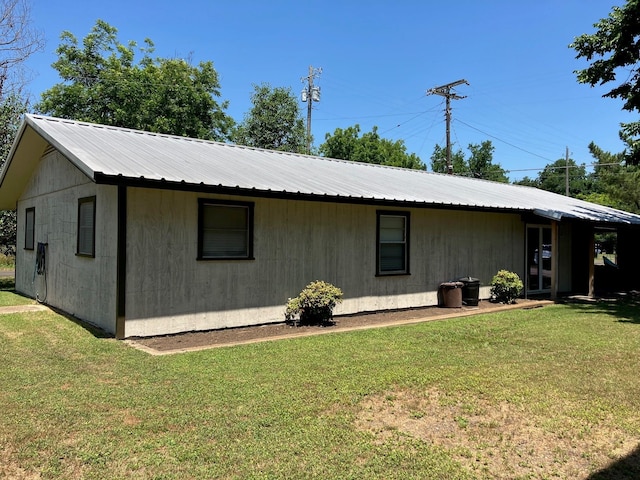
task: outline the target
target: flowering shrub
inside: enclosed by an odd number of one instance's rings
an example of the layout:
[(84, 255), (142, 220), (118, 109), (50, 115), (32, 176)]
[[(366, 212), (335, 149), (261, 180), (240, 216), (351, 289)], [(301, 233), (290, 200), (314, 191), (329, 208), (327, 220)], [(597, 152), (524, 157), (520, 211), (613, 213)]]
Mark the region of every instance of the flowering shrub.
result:
[(333, 317), (333, 308), (342, 301), (343, 292), (337, 287), (329, 283), (321, 281), (315, 281), (307, 285), (300, 293), (297, 297), (289, 299), (286, 305), (285, 318), (287, 322), (294, 322), (299, 321), (300, 324), (318, 324), (323, 325), (331, 322)]
[(491, 297), (493, 301), (501, 303), (510, 304), (515, 303), (516, 298), (518, 298), (522, 292), (524, 287), (522, 281), (516, 273), (505, 270), (500, 270), (493, 278), (491, 282)]

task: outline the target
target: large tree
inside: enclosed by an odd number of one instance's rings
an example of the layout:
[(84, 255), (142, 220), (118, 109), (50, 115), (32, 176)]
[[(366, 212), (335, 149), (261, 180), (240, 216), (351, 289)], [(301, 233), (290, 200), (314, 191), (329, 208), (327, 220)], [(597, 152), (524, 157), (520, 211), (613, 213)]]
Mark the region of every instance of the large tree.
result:
[[(74, 35), (66, 30), (61, 34), (61, 43), (57, 49), (58, 59), (53, 65), (63, 81), (43, 93), (41, 101), (35, 108), (39, 112), (59, 117), (151, 131), (206, 139), (227, 140), (234, 122), (225, 112), (229, 102), (220, 102), (216, 100), (220, 95), (220, 83), (212, 62), (201, 62), (197, 67), (182, 59), (155, 58), (151, 56), (154, 50), (153, 41), (146, 39), (144, 47), (138, 48), (136, 42), (130, 41), (126, 46), (118, 42), (116, 28), (99, 19), (96, 24), (80, 44)], [(142, 58), (136, 63), (136, 49), (142, 54)]]
[[(19, 127), (22, 115), (27, 111), (27, 104), (19, 94), (15, 93), (5, 94), (0, 100), (0, 170), (9, 153)], [(16, 230), (17, 222), (15, 209), (6, 211), (0, 211), (0, 253), (13, 255), (15, 254), (16, 240)]]
[(640, 213), (640, 165), (625, 164), (626, 151), (614, 154), (603, 150), (592, 142), (589, 146), (590, 154), (598, 161), (594, 169), (594, 174), (599, 188), (595, 191), (584, 196), (585, 199), (635, 213)]
[[(578, 81), (592, 86), (614, 82), (619, 84), (603, 96), (624, 100), (623, 109), (632, 112), (640, 112), (640, 0), (628, 0), (623, 7), (614, 6), (608, 17), (594, 24), (597, 30), (594, 34), (584, 34), (576, 38), (570, 46), (577, 52), (577, 58), (585, 58), (591, 64), (587, 68), (576, 71)], [(625, 157), (628, 164), (640, 164), (640, 121), (621, 123), (621, 135), (629, 147)]]
[(41, 32), (32, 25), (30, 13), (30, 5), (24, 0), (0, 0), (0, 97), (8, 93), (12, 95), (21, 92), (23, 87), (27, 80), (24, 75), (24, 63), (32, 54), (44, 47), (44, 38)]
[[(13, 143), (22, 115), (27, 111), (27, 104), (23, 90), (28, 80), (25, 75), (24, 62), (35, 52), (42, 49), (44, 45), (43, 34), (32, 25), (30, 14), (30, 5), (24, 0), (0, 0), (0, 170), (4, 163)], [(16, 215), (14, 210), (9, 211), (0, 211), (0, 253), (7, 254), (14, 254), (16, 245)]]
[(301, 116), (298, 100), (289, 88), (279, 87), (272, 88), (267, 84), (255, 85), (251, 98), (253, 106), (245, 116), (244, 120), (237, 128), (232, 136), (233, 141), (239, 144), (249, 146), (298, 153), (306, 153), (306, 132), (304, 122)]
[(345, 129), (337, 128), (333, 134), (327, 133), (325, 137), (325, 141), (319, 148), (319, 152), (326, 157), (405, 168), (426, 170), (426, 166), (415, 153), (407, 154), (405, 143), (401, 140), (394, 141), (382, 138), (377, 132), (377, 126), (373, 127), (371, 132), (367, 132), (360, 136), (360, 126), (357, 124)]
[[(493, 153), (495, 148), (488, 139), (480, 144), (469, 144), (468, 147), (470, 154), (469, 159), (465, 158), (464, 153), (460, 150), (452, 153), (451, 159), (454, 175), (466, 176), (505, 183), (509, 181), (505, 171), (499, 164), (493, 163)], [(446, 150), (437, 144), (431, 157), (431, 170), (438, 173), (447, 173)]]
[(573, 197), (577, 197), (586, 195), (590, 193), (596, 193), (594, 179), (587, 172), (584, 164), (579, 165), (572, 159), (558, 159), (558, 160), (545, 166), (540, 172), (537, 177), (533, 179), (526, 177), (516, 183), (522, 185), (533, 186), (548, 191), (560, 194), (566, 194), (567, 188), (567, 175), (568, 177), (569, 195)]

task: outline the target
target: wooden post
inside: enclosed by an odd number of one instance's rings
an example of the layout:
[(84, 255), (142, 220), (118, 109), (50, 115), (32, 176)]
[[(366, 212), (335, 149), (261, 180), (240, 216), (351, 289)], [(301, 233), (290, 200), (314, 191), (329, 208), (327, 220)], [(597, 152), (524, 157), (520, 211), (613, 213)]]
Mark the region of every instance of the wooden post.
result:
[[(552, 221), (551, 224), (551, 290), (551, 299), (556, 301), (558, 292), (559, 258), (558, 252), (559, 250), (559, 235), (558, 233), (559, 229), (557, 221)], [(543, 265), (541, 261), (539, 265)]]
[(589, 238), (589, 250), (588, 259), (589, 263), (588, 270), (588, 297), (594, 298), (595, 294), (595, 235), (593, 229), (590, 229)]

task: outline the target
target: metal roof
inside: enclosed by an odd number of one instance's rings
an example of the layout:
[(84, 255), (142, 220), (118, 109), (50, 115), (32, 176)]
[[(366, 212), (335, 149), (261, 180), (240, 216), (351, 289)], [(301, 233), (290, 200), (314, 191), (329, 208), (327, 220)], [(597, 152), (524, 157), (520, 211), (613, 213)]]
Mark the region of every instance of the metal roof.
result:
[(12, 163), (21, 160), (19, 153), (25, 142), (22, 138), (29, 128), (62, 153), (90, 178), (101, 183), (166, 182), (168, 188), (175, 184), (196, 189), (210, 187), (234, 189), (243, 194), (318, 197), (328, 201), (363, 202), (425, 206), (529, 212), (552, 219), (576, 219), (599, 223), (640, 224), (640, 216), (608, 207), (528, 187), (435, 173), (252, 148), (227, 144), (34, 115), (26, 115), (18, 137), (0, 176), (0, 207), (7, 202), (2, 192), (12, 175)]

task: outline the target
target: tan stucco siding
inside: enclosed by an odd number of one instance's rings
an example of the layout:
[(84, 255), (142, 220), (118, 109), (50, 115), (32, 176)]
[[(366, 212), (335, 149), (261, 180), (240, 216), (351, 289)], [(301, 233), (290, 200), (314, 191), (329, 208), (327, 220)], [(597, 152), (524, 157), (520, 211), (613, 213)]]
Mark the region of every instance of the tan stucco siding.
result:
[[(498, 269), (505, 268), (523, 274), (524, 228), (519, 216), (499, 214), (422, 209), (396, 209), (411, 213), (410, 275), (394, 276), (376, 276), (376, 207), (368, 206), (284, 200), (210, 196), (191, 193), (128, 188), (126, 306), (125, 336), (142, 336), (282, 321), (285, 302), (312, 280), (326, 280), (342, 288), (345, 294), (345, 302), (336, 308), (336, 314), (385, 309), (423, 306), (437, 304), (437, 290), (441, 282), (468, 275), (479, 278), (484, 286), (481, 296), (487, 298), (489, 281)], [(254, 243), (254, 260), (197, 261), (197, 227), (198, 199), (206, 197), (255, 202)]]
[[(43, 299), (45, 303), (70, 313), (111, 333), (115, 332), (116, 228), (117, 187), (99, 186), (95, 184), (56, 151), (52, 151), (43, 157), (18, 202), (18, 228), (16, 270), (16, 290), (24, 294)], [(96, 229), (95, 258), (76, 257), (77, 233), (78, 199), (96, 195)], [(34, 276), (36, 250), (24, 250), (25, 209), (35, 206), (35, 243), (47, 243), (46, 256), (46, 276)]]

